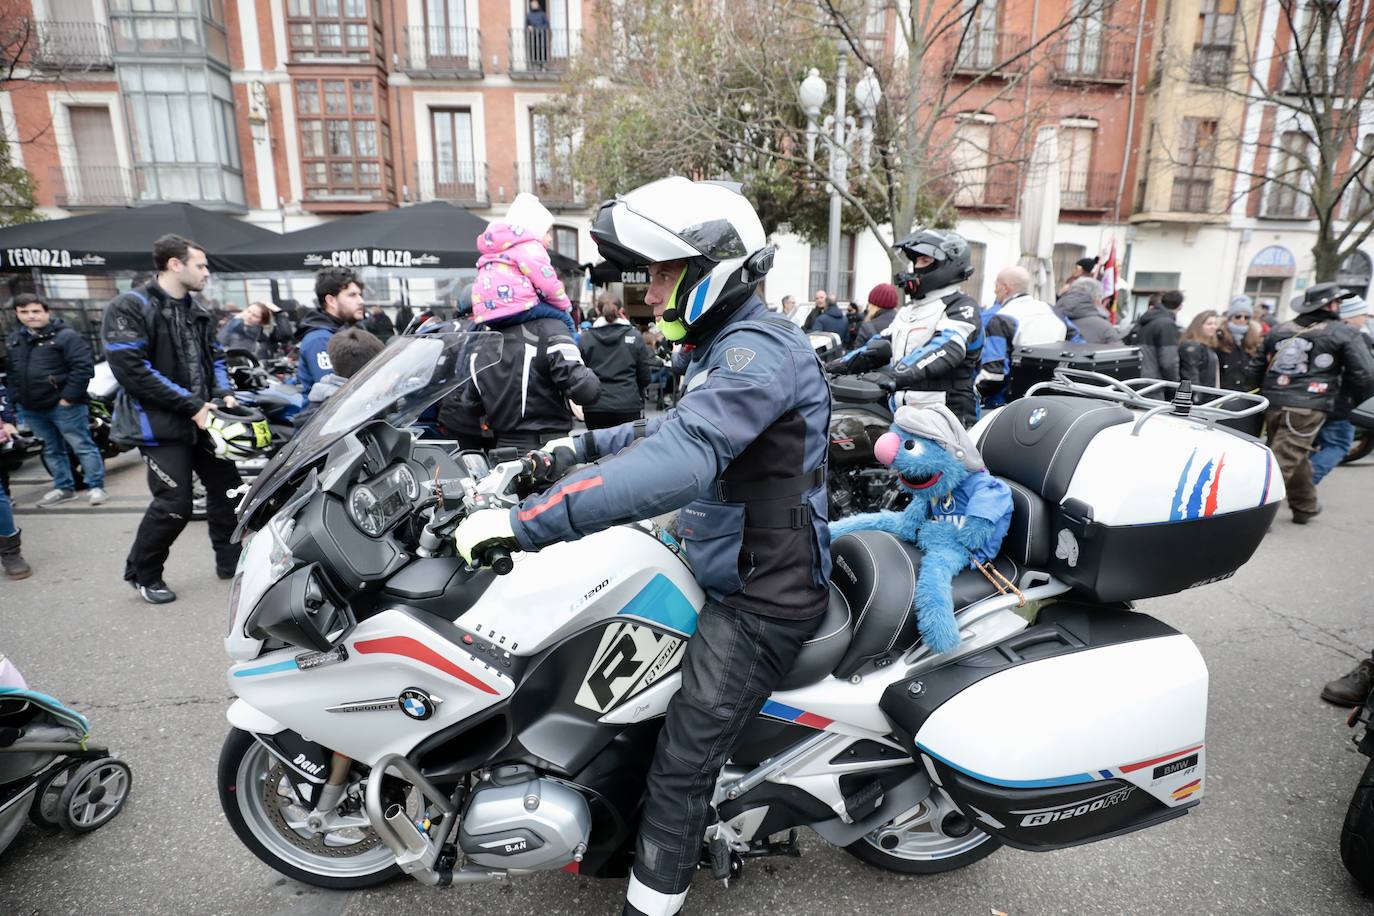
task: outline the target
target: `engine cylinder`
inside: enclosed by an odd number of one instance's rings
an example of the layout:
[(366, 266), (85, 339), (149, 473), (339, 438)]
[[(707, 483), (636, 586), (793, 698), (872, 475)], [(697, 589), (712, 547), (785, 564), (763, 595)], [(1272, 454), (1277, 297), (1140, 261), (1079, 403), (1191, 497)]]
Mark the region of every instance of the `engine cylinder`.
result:
[(458, 843), (471, 861), (480, 865), (508, 869), (549, 869), (561, 867), (579, 858), (589, 842), (591, 815), (586, 799), (576, 790), (557, 782), (523, 773), (485, 783), (473, 793), (460, 826)]

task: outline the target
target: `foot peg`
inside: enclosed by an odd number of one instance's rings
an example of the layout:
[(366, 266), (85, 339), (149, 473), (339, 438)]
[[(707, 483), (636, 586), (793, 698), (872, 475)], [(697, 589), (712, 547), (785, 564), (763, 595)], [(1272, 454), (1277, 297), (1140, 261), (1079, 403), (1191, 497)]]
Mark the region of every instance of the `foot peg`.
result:
[(843, 802), (848, 822), (853, 823), (859, 822), (873, 813), (882, 803), (885, 792), (880, 781), (875, 780), (859, 789), (852, 794), (844, 797)]

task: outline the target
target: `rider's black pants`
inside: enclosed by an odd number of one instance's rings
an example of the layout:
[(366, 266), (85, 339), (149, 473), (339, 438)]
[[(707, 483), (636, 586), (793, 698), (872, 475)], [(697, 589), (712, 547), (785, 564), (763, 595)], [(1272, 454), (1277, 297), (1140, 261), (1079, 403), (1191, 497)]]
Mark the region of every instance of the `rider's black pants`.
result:
[(791, 668), (805, 640), (813, 634), (821, 619), (781, 620), (736, 610), (708, 600), (699, 617), (695, 635), (689, 640), (683, 664), (681, 690), (671, 699), (648, 778), (647, 793), (625, 913), (655, 916), (677, 912), (700, 859), (710, 802), (719, 771), (739, 741), (742, 731)]
[(192, 510), (192, 472), (198, 474), (206, 490), (207, 527), (218, 571), (228, 574), (235, 569), (240, 547), (229, 542), (236, 524), (235, 509), (238, 499), (227, 494), (241, 486), (242, 482), (234, 463), (213, 455), (207, 434), (201, 433), (195, 446), (180, 443), (153, 447), (139, 447), (148, 470), (147, 478), (152, 500), (139, 526), (134, 543), (127, 558), (124, 578), (140, 585), (150, 585), (162, 579), (164, 566), (173, 543), (188, 523)]

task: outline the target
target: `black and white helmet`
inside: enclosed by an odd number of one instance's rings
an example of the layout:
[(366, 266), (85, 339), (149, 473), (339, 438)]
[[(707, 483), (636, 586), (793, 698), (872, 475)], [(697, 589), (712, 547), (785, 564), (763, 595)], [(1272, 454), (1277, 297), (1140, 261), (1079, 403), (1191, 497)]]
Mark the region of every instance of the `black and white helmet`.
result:
[(920, 229), (893, 245), (914, 262), (918, 256), (928, 256), (934, 259), (934, 264), (897, 276), (893, 281), (913, 297), (959, 284), (972, 275), (973, 269), (968, 243), (963, 237), (953, 231), (933, 229)]
[(603, 257), (624, 270), (644, 268), (651, 264), (682, 260), (688, 263), (658, 325), (668, 339), (679, 340), (717, 325), (749, 298), (772, 264), (774, 249), (770, 247), (756, 211), (735, 185), (710, 181), (695, 182), (678, 176), (658, 180), (602, 204), (590, 231)]

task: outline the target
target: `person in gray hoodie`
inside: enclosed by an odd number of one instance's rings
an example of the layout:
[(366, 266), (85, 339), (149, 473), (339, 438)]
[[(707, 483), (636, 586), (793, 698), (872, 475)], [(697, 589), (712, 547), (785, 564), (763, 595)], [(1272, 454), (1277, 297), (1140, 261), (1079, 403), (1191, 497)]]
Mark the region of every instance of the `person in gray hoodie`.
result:
[(1072, 282), (1067, 291), (1055, 302), (1054, 311), (1059, 317), (1072, 325), (1084, 342), (1096, 344), (1121, 344), (1121, 337), (1099, 305), (1102, 290), (1101, 283), (1092, 277), (1080, 277)]
[(331, 336), (326, 346), (326, 351), (333, 368), (331, 372), (322, 377), (312, 386), (308, 395), (308, 406), (293, 417), (291, 422), (297, 427), (301, 427), (317, 412), (323, 403), (340, 389), (362, 367), (385, 348), (385, 344), (375, 335), (359, 327), (352, 327), (339, 331)]

